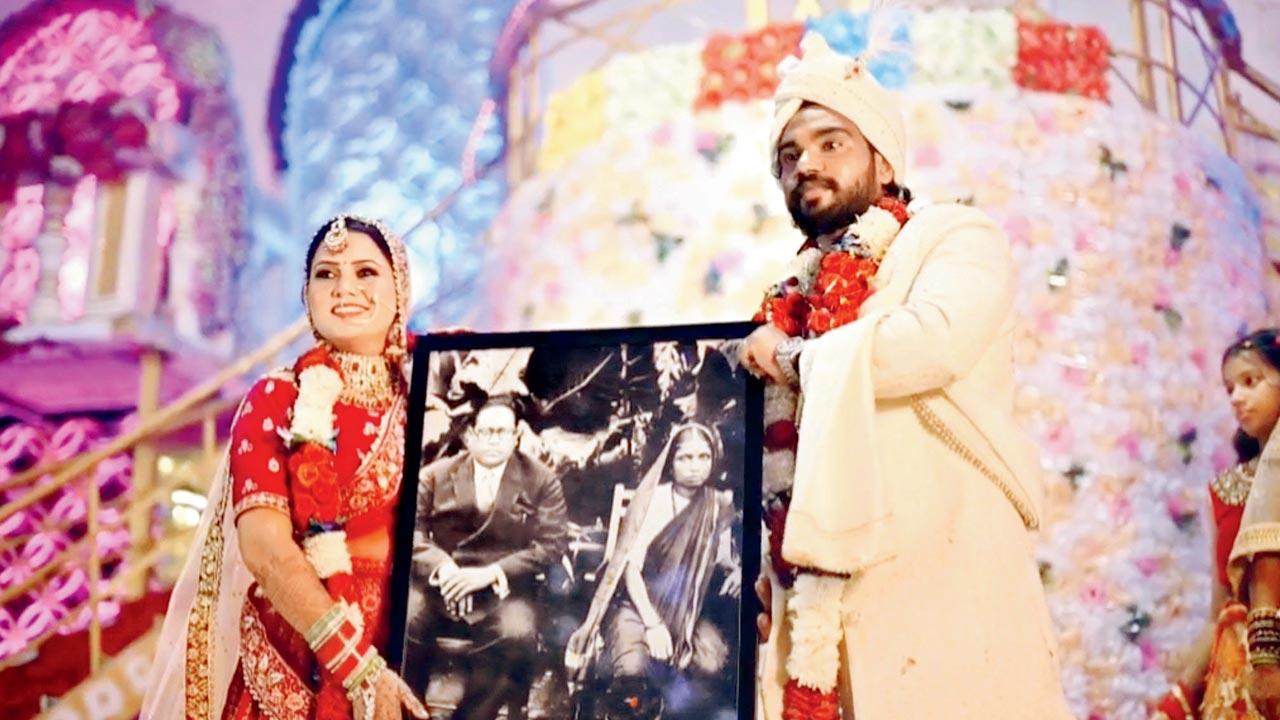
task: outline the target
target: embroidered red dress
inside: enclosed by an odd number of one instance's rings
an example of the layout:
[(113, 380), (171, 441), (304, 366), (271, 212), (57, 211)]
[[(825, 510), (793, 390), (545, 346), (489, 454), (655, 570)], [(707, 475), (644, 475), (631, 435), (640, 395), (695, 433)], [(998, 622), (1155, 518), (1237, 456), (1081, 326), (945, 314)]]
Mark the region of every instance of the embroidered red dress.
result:
[[(403, 463), (404, 400), (397, 395), (386, 408), (365, 408), (339, 401), (334, 408), (337, 437), (336, 466), (339, 477), (345, 479), (342, 499), (349, 547), (379, 547), (378, 536), (385, 538), (386, 555), (366, 558), (353, 551), (353, 580), (358, 588), (366, 636), (383, 652), (387, 641), (387, 594), (391, 565), (393, 529)], [(306, 642), (253, 586), (242, 609), (240, 662), (229, 688), (222, 717), (243, 720), (262, 718), (308, 720), (312, 718), (350, 718), (351, 710), (341, 686), (319, 668)], [(290, 496), (286, 447), (279, 431), (289, 426), (298, 391), (290, 374), (279, 373), (261, 379), (250, 391), (230, 434), (230, 470), (235, 517), (252, 508), (271, 508), (290, 515)], [(304, 528), (294, 525), (295, 539), (301, 540)]]
[(1235, 467), (1221, 474), (1210, 483), (1209, 488), (1215, 527), (1215, 563), (1216, 577), (1229, 599), (1219, 611), (1214, 644), (1206, 677), (1204, 698), (1200, 713), (1201, 720), (1262, 720), (1250, 701), (1247, 692), (1247, 607), (1234, 598), (1226, 572), (1230, 554), (1240, 527), (1243, 512), (1257, 465), (1257, 460)]

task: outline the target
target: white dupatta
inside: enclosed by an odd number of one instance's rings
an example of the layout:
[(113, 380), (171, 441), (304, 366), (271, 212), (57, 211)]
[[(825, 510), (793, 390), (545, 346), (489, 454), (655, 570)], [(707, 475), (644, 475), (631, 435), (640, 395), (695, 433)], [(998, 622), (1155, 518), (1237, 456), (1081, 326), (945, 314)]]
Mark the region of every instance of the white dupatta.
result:
[(240, 643), (240, 614), (253, 578), (241, 557), (232, 501), (228, 448), (224, 452), (209, 493), (209, 505), (202, 518), (182, 572), (173, 589), (157, 645), (140, 716), (141, 720), (215, 720), (221, 717), (228, 688), (237, 666)]

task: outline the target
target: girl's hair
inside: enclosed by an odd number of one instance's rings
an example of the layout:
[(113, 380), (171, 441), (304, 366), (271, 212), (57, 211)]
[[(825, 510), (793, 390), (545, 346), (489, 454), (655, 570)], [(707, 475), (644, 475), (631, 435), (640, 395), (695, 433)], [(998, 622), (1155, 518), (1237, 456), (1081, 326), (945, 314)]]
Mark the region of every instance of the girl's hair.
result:
[[(1280, 333), (1280, 328), (1265, 328), (1253, 332), (1241, 338), (1227, 348), (1222, 357), (1222, 365), (1232, 358), (1246, 352), (1254, 352), (1273, 368), (1280, 371)], [(1262, 442), (1250, 436), (1238, 428), (1233, 439), (1234, 448), (1241, 463), (1247, 462), (1259, 456), (1262, 448)]]
[[(351, 217), (346, 217), (345, 225), (349, 232), (359, 232), (367, 235), (372, 238), (388, 262), (394, 265), (389, 244), (379, 229), (373, 225)], [(314, 257), (319, 246), (334, 223), (338, 221), (337, 217), (323, 224), (316, 232), (311, 240), (306, 253), (304, 272), (309, 278)]]

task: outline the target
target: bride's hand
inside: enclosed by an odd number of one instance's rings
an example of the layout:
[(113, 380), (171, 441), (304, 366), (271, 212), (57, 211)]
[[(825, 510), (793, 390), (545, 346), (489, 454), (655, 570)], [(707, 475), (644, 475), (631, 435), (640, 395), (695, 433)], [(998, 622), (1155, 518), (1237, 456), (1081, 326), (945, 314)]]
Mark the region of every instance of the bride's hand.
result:
[(406, 683), (390, 669), (384, 669), (375, 682), (374, 705), (371, 713), (358, 696), (353, 703), (353, 717), (357, 720), (370, 717), (374, 720), (402, 720), (402, 707), (412, 716), (421, 720), (430, 720), (430, 714)]

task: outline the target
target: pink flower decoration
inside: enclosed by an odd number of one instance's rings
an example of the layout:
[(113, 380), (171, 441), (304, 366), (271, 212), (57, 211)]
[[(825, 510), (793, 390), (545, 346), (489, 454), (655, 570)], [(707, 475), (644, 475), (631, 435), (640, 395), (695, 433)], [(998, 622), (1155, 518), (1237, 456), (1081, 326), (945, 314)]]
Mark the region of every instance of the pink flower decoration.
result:
[(1069, 426), (1063, 424), (1052, 427), (1045, 439), (1047, 445), (1052, 452), (1060, 454), (1067, 453), (1072, 447), (1074, 440), (1073, 434)]
[(1009, 239), (1011, 244), (1017, 246), (1026, 246), (1030, 244), (1029, 238), (1031, 230), (1031, 224), (1025, 216), (1015, 215), (1007, 218), (1004, 224), (1004, 230)]
[(1084, 588), (1081, 594), (1081, 598), (1087, 604), (1097, 606), (1102, 606), (1107, 604), (1109, 598), (1109, 594), (1103, 586), (1099, 584), (1092, 584)]
[(1123, 525), (1128, 523), (1132, 520), (1133, 510), (1132, 503), (1128, 496), (1123, 494), (1118, 494), (1112, 501), (1111, 512), (1117, 524)]
[(1071, 367), (1064, 367), (1063, 372), (1063, 380), (1067, 383), (1076, 387), (1083, 387), (1087, 385), (1091, 377), (1089, 371), (1083, 368)]
[(1167, 513), (1175, 522), (1195, 512), (1195, 509), (1182, 493), (1175, 493), (1167, 496), (1165, 502)]
[(1130, 347), (1131, 363), (1140, 367), (1145, 367), (1149, 358), (1150, 350), (1146, 344), (1142, 343), (1135, 343)]
[(0, 552), (0, 589), (6, 589), (24, 581), (31, 576), (31, 566), (22, 555), (18, 548), (8, 548)]
[(1051, 311), (1043, 310), (1036, 310), (1034, 313), (1034, 324), (1038, 331), (1042, 333), (1048, 333), (1052, 332), (1056, 329), (1058, 320), (1057, 314)]
[(934, 145), (926, 145), (917, 149), (914, 154), (914, 166), (923, 168), (940, 166), (942, 162), (942, 156), (938, 148)]
[(7, 609), (0, 607), (0, 659), (5, 659), (23, 652), (27, 646), (27, 639), (22, 633), (15, 618)]
[(1136, 461), (1141, 459), (1141, 437), (1136, 433), (1131, 431), (1120, 436), (1116, 443), (1129, 454), (1130, 459)]
[(1094, 245), (1086, 231), (1082, 230), (1077, 230), (1074, 236), (1073, 242), (1074, 248), (1077, 252), (1086, 252), (1094, 249)]
[(77, 569), (59, 577), (28, 595), (32, 602), (18, 615), (17, 624), (28, 642), (35, 640), (45, 633), (88, 597), (87, 581), (82, 570)]
[(6, 478), (9, 472), (15, 472), (15, 466), (31, 467), (40, 465), (48, 448), (48, 439), (40, 430), (33, 426), (25, 424), (15, 424), (0, 432), (0, 468), (4, 468)]
[(1207, 372), (1207, 356), (1203, 348), (1196, 348), (1190, 352), (1190, 360), (1202, 373)]
[(44, 567), (69, 546), (70, 540), (64, 532), (39, 532), (34, 535), (23, 545), (22, 554), (24, 561), (34, 570)]
[(66, 460), (89, 449), (92, 443), (99, 439), (101, 432), (101, 427), (96, 421), (86, 418), (75, 418), (64, 423), (54, 431), (51, 441), (51, 455), (58, 460)]
[(1146, 556), (1135, 561), (1135, 565), (1142, 574), (1146, 577), (1152, 577), (1155, 573), (1159, 571), (1161, 563), (1160, 558), (1152, 556)]
[(1142, 670), (1145, 671), (1156, 669), (1161, 666), (1159, 651), (1154, 642), (1148, 638), (1143, 637), (1138, 644), (1141, 653), (1142, 663)]
[(1211, 453), (1211, 462), (1214, 469), (1215, 473), (1221, 473), (1236, 464), (1236, 456), (1233, 449), (1225, 445), (1220, 445)]

